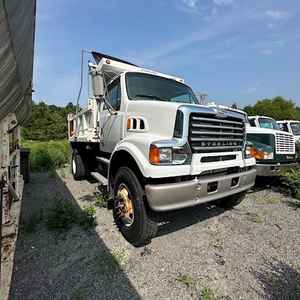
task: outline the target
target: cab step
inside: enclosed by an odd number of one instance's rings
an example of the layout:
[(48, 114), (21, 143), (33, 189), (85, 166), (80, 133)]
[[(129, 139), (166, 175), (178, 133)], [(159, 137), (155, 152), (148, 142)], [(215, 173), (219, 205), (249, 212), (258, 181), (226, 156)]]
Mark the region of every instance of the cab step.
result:
[(104, 177), (104, 176), (97, 172), (91, 172), (91, 176), (104, 186), (107, 186), (108, 185), (108, 181), (107, 178)]
[(102, 157), (97, 157), (99, 156), (96, 157), (97, 161), (98, 161), (106, 165), (107, 167), (109, 165), (110, 161), (109, 159)]

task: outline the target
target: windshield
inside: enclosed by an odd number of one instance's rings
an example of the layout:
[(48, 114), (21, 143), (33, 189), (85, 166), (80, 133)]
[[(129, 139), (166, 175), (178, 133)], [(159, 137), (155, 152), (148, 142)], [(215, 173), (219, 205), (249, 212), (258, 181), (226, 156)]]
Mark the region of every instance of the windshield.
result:
[(149, 74), (139, 73), (126, 73), (126, 83), (128, 98), (131, 100), (149, 100), (185, 103), (196, 104), (198, 103), (197, 99), (192, 90), (188, 86), (184, 84), (171, 79), (166, 78)]
[(290, 123), (290, 125), (292, 129), (293, 134), (296, 135), (300, 135), (300, 123), (296, 122), (292, 122), (294, 123)]
[(280, 130), (278, 125), (274, 119), (266, 118), (259, 118), (260, 127), (262, 128), (266, 128), (271, 129)]

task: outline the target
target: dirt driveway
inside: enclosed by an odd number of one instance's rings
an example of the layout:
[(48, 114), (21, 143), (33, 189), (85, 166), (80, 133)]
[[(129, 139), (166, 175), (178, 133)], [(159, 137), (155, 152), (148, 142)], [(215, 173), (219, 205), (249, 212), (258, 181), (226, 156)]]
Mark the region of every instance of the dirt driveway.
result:
[(209, 207), (201, 206), (161, 215), (158, 236), (146, 247), (137, 249), (128, 244), (114, 226), (111, 212), (104, 208), (97, 208), (97, 226), (86, 231), (76, 225), (66, 232), (60, 234), (48, 231), (41, 220), (32, 232), (28, 232), (28, 224), (32, 224), (32, 218), (37, 212), (50, 206), (56, 197), (69, 201), (73, 201), (79, 208), (96, 201), (97, 185), (84, 181), (75, 183), (67, 171), (62, 171), (59, 176), (50, 177), (46, 174), (37, 174), (32, 177), (32, 182), (25, 187), (22, 216), (22, 225), (18, 241), (10, 299), (196, 299), (300, 299), (300, 210), (297, 202), (269, 189), (256, 190), (248, 194), (247, 199), (234, 210), (227, 211), (213, 206)]

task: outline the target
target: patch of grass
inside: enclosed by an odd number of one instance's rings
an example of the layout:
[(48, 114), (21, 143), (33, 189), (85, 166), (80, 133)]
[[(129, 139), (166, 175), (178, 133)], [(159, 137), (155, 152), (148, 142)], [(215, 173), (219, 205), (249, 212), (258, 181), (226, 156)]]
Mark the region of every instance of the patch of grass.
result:
[(96, 195), (95, 204), (97, 206), (103, 208), (107, 207), (107, 201), (105, 197), (103, 195), (99, 194), (100, 195)]
[(30, 164), (32, 172), (46, 172), (54, 169), (63, 167), (65, 164), (69, 162), (70, 158), (70, 148), (68, 140), (60, 140), (56, 141), (50, 141), (46, 142), (34, 141), (22, 141), (22, 147), (30, 149)]
[(216, 298), (214, 294), (214, 292), (211, 288), (207, 287), (204, 287), (201, 291), (199, 298), (199, 300), (215, 300)]
[(123, 248), (113, 248), (111, 252), (114, 259), (120, 266), (126, 266), (129, 261), (129, 253), (127, 249)]
[(190, 288), (195, 286), (196, 283), (194, 279), (191, 275), (187, 274), (181, 274), (175, 279), (179, 282), (183, 283), (186, 287)]
[(281, 174), (281, 180), (282, 184), (288, 192), (290, 192), (292, 196), (299, 200), (300, 200), (300, 169), (299, 167), (297, 168), (291, 169)]
[(254, 213), (249, 213), (249, 212), (245, 215), (247, 216), (247, 220), (248, 220), (255, 223), (259, 224), (263, 224), (264, 223), (264, 219), (263, 218), (260, 214)]
[(91, 205), (86, 207), (81, 210), (77, 209), (72, 203), (60, 199), (55, 201), (55, 203), (53, 207), (49, 209), (46, 220), (46, 224), (48, 229), (54, 231), (65, 231), (71, 228), (73, 224), (77, 224), (85, 229), (87, 229), (96, 225), (96, 221), (95, 217), (96, 211), (95, 207)]
[(263, 195), (265, 196), (256, 199), (256, 203), (261, 204), (279, 204), (281, 200), (279, 196), (275, 195)]
[(67, 201), (61, 200), (63, 199), (58, 199), (57, 201), (56, 199), (54, 206), (49, 209), (48, 212), (46, 219), (46, 224), (48, 229), (50, 230), (57, 231), (61, 231), (68, 230), (72, 225), (78, 221), (78, 213), (76, 209), (73, 204)]
[(87, 229), (96, 225), (96, 209), (93, 205), (89, 205), (89, 206), (84, 207), (81, 213), (78, 218), (77, 224), (84, 228), (85, 229)]

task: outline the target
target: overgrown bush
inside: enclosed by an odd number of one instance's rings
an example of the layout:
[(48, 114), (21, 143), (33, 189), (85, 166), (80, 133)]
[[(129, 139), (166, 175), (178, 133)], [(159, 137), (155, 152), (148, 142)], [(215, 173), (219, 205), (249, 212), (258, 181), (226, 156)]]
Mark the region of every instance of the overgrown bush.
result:
[(282, 174), (282, 183), (291, 194), (294, 197), (299, 200), (300, 200), (300, 168), (295, 168), (287, 171)]
[(69, 161), (70, 157), (70, 149), (69, 144), (67, 140), (61, 140), (59, 141), (40, 142), (36, 141), (26, 141), (22, 143), (22, 147), (30, 149), (30, 164), (32, 172), (43, 172), (52, 170), (56, 168), (59, 168), (65, 165)]

